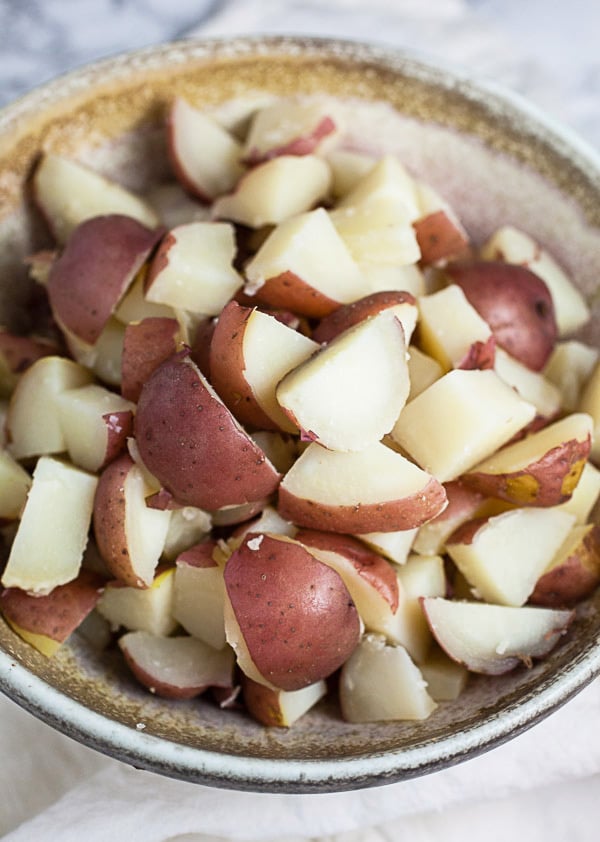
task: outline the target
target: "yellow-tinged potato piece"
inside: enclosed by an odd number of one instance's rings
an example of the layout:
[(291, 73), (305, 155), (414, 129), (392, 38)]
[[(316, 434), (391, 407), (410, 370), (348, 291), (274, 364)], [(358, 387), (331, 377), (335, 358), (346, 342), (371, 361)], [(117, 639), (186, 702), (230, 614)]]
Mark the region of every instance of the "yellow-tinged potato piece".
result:
[(31, 476), (12, 457), (6, 450), (0, 450), (0, 520), (13, 520), (19, 518), (26, 501), (27, 495), (31, 485)]
[(491, 370), (454, 370), (443, 376), (404, 407), (392, 432), (392, 438), (413, 457), (420, 466), (442, 482), (457, 478), (507, 442), (535, 417), (536, 407), (522, 399)]
[(531, 604), (553, 607), (566, 607), (574, 605), (591, 594), (600, 582), (600, 527), (594, 523), (583, 526), (574, 526), (548, 566), (538, 580), (529, 600)]
[(159, 571), (148, 588), (142, 589), (125, 585), (120, 582), (108, 582), (96, 609), (115, 629), (122, 627), (131, 631), (143, 631), (157, 635), (167, 635), (172, 633), (178, 625), (173, 615), (173, 603), (175, 567), (171, 566)]

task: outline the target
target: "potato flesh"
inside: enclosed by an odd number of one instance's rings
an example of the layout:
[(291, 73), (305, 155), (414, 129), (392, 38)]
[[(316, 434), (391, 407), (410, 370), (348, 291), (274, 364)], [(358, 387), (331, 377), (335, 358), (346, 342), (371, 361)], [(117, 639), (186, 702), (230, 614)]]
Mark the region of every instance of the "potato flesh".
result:
[(11, 455), (6, 450), (0, 450), (0, 518), (10, 520), (19, 518), (26, 501), (31, 484), (31, 477)]
[(331, 141), (336, 131), (336, 122), (323, 112), (322, 106), (317, 103), (293, 101), (279, 101), (257, 111), (251, 123), (244, 146), (244, 157), (253, 163), (280, 154), (313, 154), (318, 150), (321, 155), (323, 143)]
[(598, 360), (599, 353), (597, 349), (576, 340), (557, 342), (552, 352), (543, 372), (545, 378), (557, 387), (560, 393), (562, 407), (569, 412), (577, 409), (582, 389), (591, 375)]
[(178, 627), (173, 612), (174, 574), (176, 570), (172, 567), (156, 576), (149, 588), (143, 589), (118, 585), (108, 585), (98, 603), (97, 610), (111, 625), (113, 629), (123, 627), (129, 631), (142, 631), (155, 635), (169, 635)]
[[(530, 421), (536, 414), (535, 407), (522, 399), (492, 371), (466, 370), (454, 370), (445, 375), (405, 406), (392, 432), (392, 438), (411, 455), (421, 467), (443, 482), (456, 478), (495, 451)], [(440, 425), (439, 418), (444, 418), (444, 424)]]
[(75, 579), (79, 571), (88, 538), (97, 479), (85, 472), (50, 457), (41, 457), (37, 463), (28, 497), (1, 581), (4, 587), (18, 587), (29, 592), (44, 594), (56, 587)]
[(460, 365), (474, 343), (484, 343), (490, 339), (491, 333), (489, 326), (467, 300), (459, 286), (452, 284), (438, 292), (419, 298), (419, 316), (420, 345), (423, 351), (435, 359), (447, 371)]
[(224, 620), (224, 587), (222, 570), (216, 565), (212, 567), (197, 567), (178, 560), (176, 567), (174, 585), (174, 597), (173, 616), (189, 634), (202, 640), (217, 650), (223, 649), (226, 642)]
[(537, 580), (547, 567), (569, 533), (574, 523), (574, 517), (564, 512), (557, 512), (551, 509), (529, 508), (509, 511), (490, 519), (479, 528), (469, 543), (454, 542), (451, 537), (446, 546), (447, 552), (464, 576), (486, 602), (510, 606), (523, 606), (534, 589)]
[(403, 530), (392, 532), (374, 532), (354, 535), (365, 544), (390, 560), (397, 564), (404, 564), (407, 560), (410, 549), (419, 529), (415, 528), (413, 529)]
[(432, 641), (432, 637), (426, 620), (423, 613), (420, 600), (424, 597), (445, 596), (447, 587), (443, 559), (438, 555), (420, 556), (411, 554), (406, 563), (397, 572), (401, 597), (398, 610), (390, 622), (380, 630), (391, 642), (403, 645), (415, 663), (420, 664), (425, 660)]
[(523, 399), (535, 406), (539, 415), (546, 419), (550, 419), (557, 415), (564, 404), (561, 392), (546, 376), (530, 369), (500, 348), (496, 346), (494, 369), (504, 382), (513, 387)]

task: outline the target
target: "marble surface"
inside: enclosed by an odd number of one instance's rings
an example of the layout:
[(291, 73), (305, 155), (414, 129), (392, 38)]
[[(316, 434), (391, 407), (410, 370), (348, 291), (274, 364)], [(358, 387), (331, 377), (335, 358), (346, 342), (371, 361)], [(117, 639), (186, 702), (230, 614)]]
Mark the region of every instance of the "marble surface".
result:
[[(596, 46), (600, 23), (600, 4), (595, 0), (371, 0), (147, 0), (0, 0), (0, 106), (48, 79), (94, 59), (191, 34), (226, 36), (241, 33), (276, 32), (330, 35), (392, 44), (423, 56), (433, 56), (463, 70), (494, 79), (524, 95), (600, 149), (600, 52)], [(457, 805), (440, 813), (435, 806), (390, 824), (379, 825), (375, 810), (371, 829), (335, 836), (336, 842), (382, 842), (386, 840), (452, 840), (479, 833), (489, 842), (512, 837), (542, 842), (586, 842), (596, 838), (597, 795), (600, 777), (586, 766), (583, 755), (581, 767), (571, 781), (536, 790), (534, 781), (527, 781), (526, 792), (496, 801), (492, 798), (512, 791), (507, 778), (520, 775), (518, 767), (506, 769), (507, 787), (495, 794), (487, 791), (484, 802)], [(13, 777), (0, 800), (0, 835), (8, 832), (70, 792), (79, 781), (92, 781), (94, 773), (106, 767), (107, 761), (91, 751), (74, 745), (2, 699), (0, 703), (0, 746), (5, 771), (18, 754), (20, 777)], [(177, 842), (208, 842), (208, 835), (182, 832)], [(22, 838), (32, 842), (50, 837), (26, 829)], [(63, 758), (65, 774), (53, 776), (52, 768)], [(589, 690), (597, 704), (599, 682)], [(40, 786), (31, 785), (41, 773), (44, 777)]]

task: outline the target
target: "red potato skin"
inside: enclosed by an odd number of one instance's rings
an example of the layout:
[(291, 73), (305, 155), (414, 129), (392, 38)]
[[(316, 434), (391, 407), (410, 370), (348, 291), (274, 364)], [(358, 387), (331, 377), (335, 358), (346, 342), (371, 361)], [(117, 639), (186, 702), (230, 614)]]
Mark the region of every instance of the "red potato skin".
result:
[(412, 529), (425, 523), (440, 514), (448, 503), (443, 485), (433, 477), (420, 492), (400, 500), (386, 501), (380, 504), (330, 505), (308, 499), (300, 498), (292, 494), (283, 486), (279, 488), (278, 511), (281, 516), (297, 525), (308, 529), (341, 533), (366, 533), (375, 531), (386, 532)]
[(344, 331), (371, 316), (376, 315), (387, 308), (401, 304), (417, 305), (416, 299), (411, 293), (402, 291), (381, 291), (364, 297), (355, 302), (340, 306), (328, 316), (324, 317), (313, 332), (312, 338), (318, 343), (327, 343)]
[(103, 419), (105, 423), (107, 439), (107, 444), (103, 463), (99, 466), (99, 470), (104, 468), (125, 450), (127, 445), (127, 439), (132, 435), (133, 429), (133, 412), (130, 410), (124, 410), (103, 415)]
[[(358, 643), (360, 635), (360, 622), (356, 608), (347, 589), (338, 573), (318, 560), (302, 544), (259, 533), (249, 533), (240, 546), (230, 557), (225, 567), (224, 578), (228, 597), (251, 658), (259, 673), (274, 686), (284, 690), (298, 690), (330, 675), (346, 661)], [(253, 550), (247, 544), (260, 538), (260, 546)]]
[(40, 358), (57, 354), (59, 350), (56, 344), (49, 340), (27, 336), (20, 336), (0, 328), (0, 354), (4, 359), (8, 368), (13, 374), (18, 375), (22, 373)]
[(179, 335), (180, 327), (176, 319), (164, 317), (149, 317), (138, 323), (131, 323), (125, 328), (122, 361), (121, 393), (123, 397), (134, 402), (138, 400), (144, 383), (158, 366), (180, 349)]
[(196, 328), (195, 333), (190, 351), (190, 357), (205, 377), (212, 383), (210, 368), (210, 347), (218, 319), (211, 317), (207, 317), (199, 322)]
[(496, 339), (492, 334), (485, 342), (477, 341), (472, 344), (463, 360), (455, 368), (466, 370), (471, 370), (476, 369), (480, 370), (493, 369), (495, 364)]
[(397, 577), (391, 565), (381, 556), (369, 549), (357, 539), (350, 536), (313, 530), (300, 529), (295, 538), (310, 550), (312, 548), (336, 553), (349, 561), (361, 577), (366, 581), (380, 594), (390, 607), (394, 614), (399, 606), (399, 590)]
[(208, 195), (206, 191), (196, 182), (190, 176), (182, 164), (177, 153), (176, 140), (176, 112), (178, 105), (177, 97), (174, 101), (167, 118), (167, 130), (166, 134), (167, 142), (167, 152), (171, 167), (176, 178), (185, 191), (205, 204), (210, 204), (215, 197)]
[(557, 505), (570, 499), (579, 480), (591, 449), (591, 437), (581, 441), (574, 439), (565, 442), (552, 449), (537, 460), (521, 470), (506, 474), (488, 474), (480, 472), (471, 472), (463, 475), (462, 481), (471, 488), (485, 495), (495, 497), (520, 506), (532, 506), (547, 507)]
[(242, 675), (241, 683), (244, 705), (250, 715), (258, 722), (268, 727), (286, 727), (280, 704), (280, 691), (270, 688)]
[(0, 611), (6, 620), (32, 633), (42, 635), (60, 643), (64, 642), (94, 608), (100, 597), (105, 583), (105, 579), (94, 571), (83, 568), (76, 579), (63, 585), (57, 586), (46, 596), (33, 596), (17, 588), (6, 588), (0, 594)]
[(266, 281), (255, 293), (256, 300), (267, 307), (278, 309), (286, 309), (296, 314), (312, 318), (322, 318), (328, 315), (338, 308), (341, 302), (335, 301), (314, 288), (291, 271), (287, 271), (266, 280)]
[(149, 229), (134, 219), (120, 214), (94, 217), (82, 223), (73, 231), (61, 256), (54, 262), (49, 275), (47, 289), (52, 310), (58, 322), (86, 343), (92, 345), (98, 340), (103, 328), (129, 285), (150, 255), (162, 236), (163, 231)]
[(412, 223), (421, 253), (421, 264), (426, 265), (432, 265), (449, 260), (463, 259), (469, 256), (470, 246), (467, 234), (448, 214), (445, 210), (439, 209)]
[(205, 542), (197, 544), (183, 551), (177, 556), (176, 565), (186, 565), (199, 568), (210, 568), (219, 567), (213, 557), (213, 553), (217, 547), (217, 542), (210, 540)]
[(262, 451), (239, 426), (230, 412), (213, 391), (197, 367), (191, 360), (188, 352), (184, 351), (172, 357), (157, 368), (142, 388), (135, 420), (135, 435), (141, 458), (149, 470), (179, 503), (211, 511), (230, 505), (238, 505), (268, 498), (278, 487), (280, 476), (267, 459)]
[(529, 604), (552, 608), (565, 608), (572, 607), (592, 593), (600, 583), (600, 526), (592, 525), (583, 540), (571, 555), (560, 564), (540, 577), (529, 599)]
[(93, 511), (93, 527), (97, 546), (100, 554), (110, 571), (122, 584), (137, 588), (147, 588), (146, 584), (140, 580), (134, 571), (128, 551), (125, 533), (125, 512), (126, 502), (124, 486), (127, 475), (135, 464), (127, 452), (115, 459), (102, 473), (97, 486)]
[(525, 267), (496, 261), (473, 261), (450, 264), (444, 270), (450, 280), (460, 286), (469, 302), (489, 325), (499, 345), (529, 368), (538, 372), (544, 367), (557, 339), (558, 333), (552, 298), (546, 285), (539, 277)]
[(224, 507), (210, 513), (213, 526), (218, 527), (223, 527), (234, 526), (243, 523), (260, 514), (269, 502), (269, 498), (254, 501), (236, 506), (228, 507)]
[(230, 301), (222, 311), (214, 330), (210, 346), (209, 365), (212, 385), (225, 404), (240, 422), (258, 429), (279, 431), (279, 427), (262, 409), (255, 398), (250, 385), (245, 378), (244, 373), (246, 368), (243, 350), (245, 327), (254, 310), (240, 306), (236, 301)]
[(188, 687), (179, 687), (159, 680), (145, 670), (133, 659), (124, 645), (121, 650), (128, 667), (139, 683), (148, 689), (155, 695), (162, 698), (174, 700), (184, 700), (194, 698), (202, 694), (208, 689), (209, 685), (203, 685)]
[(489, 517), (478, 517), (464, 523), (453, 532), (446, 541), (446, 545), (457, 544), (463, 544), (468, 545), (472, 544), (477, 532), (488, 522)]
[(282, 155), (300, 156), (313, 154), (323, 139), (336, 131), (336, 125), (332, 118), (325, 116), (312, 131), (293, 139), (284, 145), (266, 151), (262, 153), (255, 149), (250, 151), (244, 161), (250, 166), (254, 166)]

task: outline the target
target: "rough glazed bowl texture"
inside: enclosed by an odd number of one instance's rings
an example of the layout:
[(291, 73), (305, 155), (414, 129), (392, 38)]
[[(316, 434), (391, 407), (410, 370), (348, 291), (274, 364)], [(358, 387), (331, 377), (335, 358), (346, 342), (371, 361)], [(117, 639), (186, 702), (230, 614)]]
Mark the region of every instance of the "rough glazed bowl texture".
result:
[[(533, 233), (556, 254), (594, 303), (600, 272), (600, 161), (589, 149), (515, 98), (447, 71), (386, 50), (334, 41), (273, 38), (177, 43), (110, 60), (62, 78), (23, 98), (0, 114), (0, 307), (2, 322), (26, 328), (27, 281), (21, 258), (47, 242), (42, 224), (28, 197), (28, 181), (41, 150), (54, 150), (83, 161), (141, 191), (168, 177), (164, 153), (164, 117), (174, 93), (206, 108), (273, 95), (303, 94), (338, 97), (346, 111), (348, 131), (357, 147), (396, 151), (408, 166), (449, 197), (475, 240), (483, 240), (499, 223), (510, 222)], [(442, 704), (426, 722), (355, 725), (342, 722), (333, 702), (325, 703), (290, 729), (264, 729), (239, 712), (223, 712), (203, 701), (164, 702), (139, 689), (114, 654), (100, 655), (76, 635), (54, 658), (48, 660), (21, 641), (0, 620), (0, 686), (13, 699), (56, 728), (90, 746), (139, 767), (186, 780), (258, 791), (317, 792), (373, 786), (421, 775), (467, 759), (513, 737), (568, 700), (600, 671), (600, 594), (579, 608), (577, 621), (548, 660), (499, 678), (473, 677), (459, 702)], [(593, 342), (598, 306), (585, 338)]]

